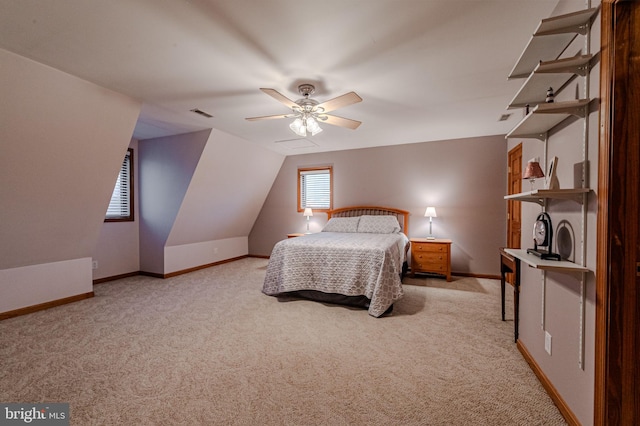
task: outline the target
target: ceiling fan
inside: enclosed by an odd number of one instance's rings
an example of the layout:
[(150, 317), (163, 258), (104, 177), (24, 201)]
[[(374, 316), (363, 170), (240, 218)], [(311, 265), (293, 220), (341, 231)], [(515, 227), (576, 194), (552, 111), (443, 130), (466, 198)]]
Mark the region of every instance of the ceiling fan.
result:
[(321, 103), (309, 97), (315, 92), (315, 87), (310, 84), (302, 84), (298, 86), (298, 91), (304, 97), (294, 102), (274, 89), (266, 88), (261, 88), (261, 90), (286, 106), (292, 110), (292, 113), (285, 114), (246, 118), (246, 120), (253, 121), (269, 119), (292, 118), (296, 118), (290, 125), (291, 130), (300, 136), (306, 137), (308, 132), (314, 135), (322, 131), (318, 123), (318, 121), (333, 125), (352, 129), (356, 129), (362, 122), (328, 114), (328, 112), (356, 103), (363, 101), (355, 92), (350, 92), (322, 103)]

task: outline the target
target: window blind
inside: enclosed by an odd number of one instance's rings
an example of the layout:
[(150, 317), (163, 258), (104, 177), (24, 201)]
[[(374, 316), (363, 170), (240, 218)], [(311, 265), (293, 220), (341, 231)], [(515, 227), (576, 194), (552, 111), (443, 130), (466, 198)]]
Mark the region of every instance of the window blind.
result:
[(131, 198), (131, 151), (128, 151), (124, 159), (114, 188), (106, 214), (106, 219), (127, 219), (132, 216), (131, 207), (132, 207)]
[(300, 171), (300, 176), (301, 208), (324, 209), (329, 209), (331, 205), (331, 175), (329, 169)]

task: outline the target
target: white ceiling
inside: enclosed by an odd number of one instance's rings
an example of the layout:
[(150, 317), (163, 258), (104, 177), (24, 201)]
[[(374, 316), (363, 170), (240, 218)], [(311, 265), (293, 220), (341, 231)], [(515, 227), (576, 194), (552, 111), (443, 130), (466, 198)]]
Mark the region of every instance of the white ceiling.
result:
[[(504, 110), (522, 81), (507, 81), (507, 76), (540, 20), (550, 16), (558, 0), (91, 0), (0, 0), (0, 47), (137, 99), (144, 103), (134, 137), (141, 139), (188, 132), (213, 127), (286, 155), (507, 133), (522, 116), (522, 112)], [(288, 129), (288, 119), (250, 122), (243, 118), (288, 113), (287, 108), (258, 89), (262, 87), (275, 89), (294, 100), (299, 98), (296, 87), (302, 82), (316, 85), (315, 100), (324, 101), (354, 90), (364, 101), (338, 110), (333, 114), (364, 122), (356, 131), (323, 124), (324, 133), (301, 140)], [(196, 107), (215, 116), (207, 119), (189, 111)], [(500, 115), (513, 112), (508, 121), (498, 122)]]

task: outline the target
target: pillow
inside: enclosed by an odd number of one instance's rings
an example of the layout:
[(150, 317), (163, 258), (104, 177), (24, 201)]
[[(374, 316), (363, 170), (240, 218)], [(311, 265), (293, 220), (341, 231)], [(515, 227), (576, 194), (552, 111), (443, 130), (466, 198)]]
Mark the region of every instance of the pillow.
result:
[(363, 215), (360, 219), (357, 232), (362, 233), (379, 233), (381, 234), (400, 233), (400, 226), (396, 216), (388, 215)]
[(357, 232), (359, 223), (360, 217), (334, 217), (329, 220), (322, 230), (322, 232), (349, 232), (353, 233)]

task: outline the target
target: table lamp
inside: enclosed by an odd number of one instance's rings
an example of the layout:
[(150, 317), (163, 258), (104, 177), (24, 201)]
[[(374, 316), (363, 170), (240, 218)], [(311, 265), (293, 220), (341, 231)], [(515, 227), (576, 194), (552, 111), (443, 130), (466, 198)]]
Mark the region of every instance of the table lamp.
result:
[(535, 190), (534, 189), (534, 183), (536, 178), (540, 178), (544, 177), (544, 172), (543, 172), (539, 163), (536, 158), (529, 160), (523, 176), (523, 179), (529, 179), (531, 186), (531, 191)]
[(431, 240), (436, 238), (432, 235), (432, 218), (437, 217), (436, 211), (435, 207), (427, 207), (425, 213), (424, 217), (429, 217), (429, 236), (426, 238)]
[(311, 208), (305, 208), (303, 214), (303, 216), (305, 216), (307, 220), (307, 230), (306, 234), (310, 234), (309, 225), (309, 219), (312, 215), (313, 217), (313, 213)]

